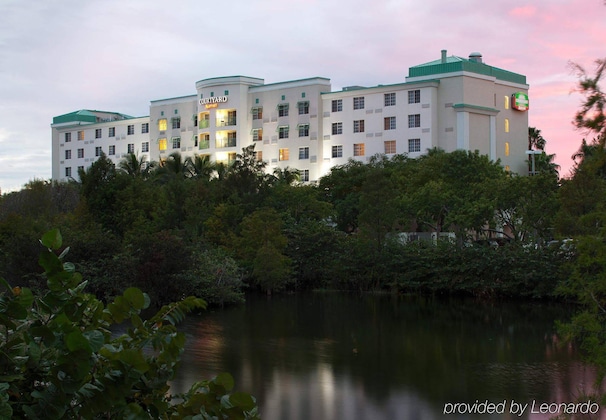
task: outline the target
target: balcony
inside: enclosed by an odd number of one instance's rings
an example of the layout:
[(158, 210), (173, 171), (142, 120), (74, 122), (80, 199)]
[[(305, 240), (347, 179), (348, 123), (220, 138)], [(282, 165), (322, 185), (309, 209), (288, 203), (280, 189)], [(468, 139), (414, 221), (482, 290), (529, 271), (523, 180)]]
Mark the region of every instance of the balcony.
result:
[(236, 126), (237, 122), (237, 117), (233, 116), (234, 117), (230, 116), (231, 117), (216, 119), (216, 127)]

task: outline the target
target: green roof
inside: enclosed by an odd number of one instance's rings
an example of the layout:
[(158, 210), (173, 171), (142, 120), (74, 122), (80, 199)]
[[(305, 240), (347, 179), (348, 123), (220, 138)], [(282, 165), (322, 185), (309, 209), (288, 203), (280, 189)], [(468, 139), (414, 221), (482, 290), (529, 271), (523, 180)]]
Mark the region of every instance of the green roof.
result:
[(526, 84), (526, 76), (494, 67), (490, 66), (486, 64), (455, 56), (449, 56), (443, 61), (440, 59), (409, 68), (409, 77), (420, 77), (461, 71), (470, 72), (493, 77), (499, 80), (522, 84)]
[(119, 119), (130, 119), (134, 117), (119, 113), (113, 112), (96, 111), (86, 110), (81, 110), (73, 112), (54, 117), (53, 120), (53, 124), (69, 123), (71, 122), (76, 123), (80, 122), (87, 123), (95, 123), (100, 122), (98, 113), (107, 114), (111, 114), (115, 115)]

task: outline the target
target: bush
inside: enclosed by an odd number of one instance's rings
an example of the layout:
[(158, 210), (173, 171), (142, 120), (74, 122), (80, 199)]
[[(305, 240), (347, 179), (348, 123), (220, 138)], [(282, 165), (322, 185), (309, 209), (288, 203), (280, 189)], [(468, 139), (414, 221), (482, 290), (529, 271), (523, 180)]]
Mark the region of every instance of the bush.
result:
[[(203, 418), (258, 418), (256, 402), (249, 394), (231, 393), (234, 381), (229, 374), (222, 374), (211, 380), (195, 383), (186, 394), (170, 395), (168, 381), (174, 377), (186, 339), (175, 327), (189, 311), (205, 308), (206, 304), (201, 298), (189, 297), (163, 307), (148, 320), (141, 319), (140, 312), (149, 306), (149, 297), (138, 289), (130, 287), (106, 306), (92, 295), (83, 293), (87, 283), (74, 269), (73, 264), (63, 262), (67, 249), (59, 255), (55, 253), (63, 244), (58, 229), (45, 234), (41, 242), (47, 248), (40, 253), (39, 263), (43, 267), (48, 289), (44, 294), (37, 296), (28, 288), (13, 287), (3, 278), (0, 283), (7, 289), (0, 294), (0, 418), (131, 418), (135, 419), (180, 418), (199, 415)], [(131, 325), (120, 337), (112, 337), (111, 327), (126, 321)], [(171, 404), (171, 398), (178, 398), (179, 404)]]

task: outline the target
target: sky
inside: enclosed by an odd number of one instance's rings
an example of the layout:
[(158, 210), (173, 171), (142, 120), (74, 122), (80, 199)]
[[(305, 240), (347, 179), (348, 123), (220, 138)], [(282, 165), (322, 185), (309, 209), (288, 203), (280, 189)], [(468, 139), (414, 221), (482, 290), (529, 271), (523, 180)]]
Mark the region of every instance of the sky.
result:
[(320, 0), (238, 0), (222, 1), (178, 0), (168, 1), (146, 0), (0, 0), (0, 190), (4, 193), (21, 189), (29, 180), (51, 178), (51, 118), (81, 109), (112, 111), (135, 116), (149, 116), (149, 101), (195, 94), (195, 81), (213, 77), (240, 75), (262, 78), (269, 83), (319, 76), (330, 78), (333, 92), (350, 85), (372, 86), (405, 82), (409, 67), (439, 59), (442, 48), (447, 54), (467, 58), (471, 52), (480, 52), (486, 64), (526, 75), (530, 96), (529, 125), (538, 128), (547, 141), (546, 152), (554, 155), (562, 176), (569, 175), (573, 155), (585, 137), (590, 141), (594, 137), (575, 129), (571, 122), (583, 99), (575, 90), (578, 79), (569, 64), (575, 62), (593, 74), (596, 59), (606, 58), (606, 5), (603, 0)]

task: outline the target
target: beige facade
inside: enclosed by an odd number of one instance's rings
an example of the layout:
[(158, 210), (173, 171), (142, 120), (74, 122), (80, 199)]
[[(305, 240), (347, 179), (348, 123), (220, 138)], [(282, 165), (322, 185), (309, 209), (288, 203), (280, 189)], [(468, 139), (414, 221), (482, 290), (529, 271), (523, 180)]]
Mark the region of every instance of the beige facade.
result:
[(409, 68), (409, 75), (403, 83), (370, 87), (353, 86), (332, 92), (330, 79), (319, 77), (268, 84), (261, 79), (244, 76), (216, 77), (195, 82), (196, 93), (188, 96), (150, 101), (150, 117), (135, 118), (117, 113), (83, 110), (55, 117), (52, 125), (53, 179), (77, 178), (77, 168), (87, 168), (102, 151), (117, 163), (130, 152), (146, 155), (151, 160), (160, 161), (176, 151), (183, 156), (208, 155), (214, 161), (231, 162), (244, 147), (254, 144), (258, 158), (266, 162), (268, 171), (287, 167), (300, 170), (303, 181), (316, 181), (336, 165), (344, 164), (350, 159), (366, 161), (375, 154), (419, 156), (431, 148), (477, 150), (495, 160), (499, 159), (505, 168), (523, 175), (527, 172), (526, 155), (528, 132), (528, 111), (513, 109), (514, 94), (529, 94), (525, 76), (483, 64), (481, 55), (475, 53), (467, 58), (449, 56), (443, 51), (439, 60)]

